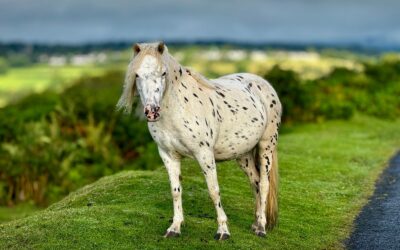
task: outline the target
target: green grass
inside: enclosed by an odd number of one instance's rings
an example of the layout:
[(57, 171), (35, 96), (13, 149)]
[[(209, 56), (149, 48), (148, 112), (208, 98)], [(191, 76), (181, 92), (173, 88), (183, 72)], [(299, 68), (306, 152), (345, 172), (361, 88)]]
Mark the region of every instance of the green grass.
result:
[(400, 121), (382, 121), (366, 117), (357, 116), (351, 121), (335, 121), (319, 124), (305, 125), (287, 129), (280, 139), (279, 151), (280, 161), (280, 212), (279, 227), (268, 233), (267, 238), (259, 238), (250, 231), (254, 209), (252, 196), (247, 178), (233, 161), (219, 164), (218, 170), (223, 204), (229, 219), (229, 224), (232, 236), (226, 242), (217, 242), (212, 238), (217, 228), (214, 209), (208, 195), (203, 177), (197, 164), (191, 160), (184, 160), (183, 165), (183, 197), (185, 217), (185, 224), (180, 238), (166, 240), (162, 236), (172, 216), (172, 206), (168, 178), (165, 170), (160, 168), (155, 171), (125, 171), (115, 175), (106, 177), (71, 194), (61, 201), (29, 217), (1, 224), (0, 229), (0, 249), (42, 248), (83, 249), (93, 248), (112, 249), (181, 249), (317, 249), (342, 248), (342, 242), (350, 233), (353, 220), (373, 190), (374, 183), (389, 158), (400, 145), (399, 127)]
[(30, 215), (36, 211), (41, 210), (38, 207), (30, 203), (22, 203), (24, 204), (19, 204), (15, 206), (9, 207), (4, 206), (0, 206), (0, 223), (18, 219), (23, 218)]
[(0, 108), (20, 95), (25, 95), (34, 92), (34, 93), (41, 92), (49, 88), (52, 88), (56, 90), (60, 90), (64, 88), (66, 84), (72, 82), (80, 77), (87, 75), (100, 75), (104, 70), (98, 66), (73, 66), (51, 67), (47, 65), (34, 65), (29, 67), (13, 68), (9, 69), (6, 73), (0, 75)]

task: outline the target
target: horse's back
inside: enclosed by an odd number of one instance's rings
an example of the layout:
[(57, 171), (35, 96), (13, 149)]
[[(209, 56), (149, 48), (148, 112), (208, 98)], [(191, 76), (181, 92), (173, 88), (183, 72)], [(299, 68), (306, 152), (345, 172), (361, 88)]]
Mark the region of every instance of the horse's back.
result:
[(261, 77), (257, 75), (250, 73), (235, 73), (233, 74), (225, 75), (215, 79), (210, 80), (218, 86), (229, 89), (243, 89), (243, 87), (247, 88), (253, 94), (255, 98), (260, 98), (265, 105), (267, 110), (273, 100), (275, 104), (277, 104), (275, 108), (279, 109), (281, 112), (281, 106), (279, 98), (274, 88), (268, 81)]
[(249, 79), (259, 79), (264, 80), (263, 78), (255, 74), (244, 72), (240, 72), (242, 73), (234, 73), (226, 75), (223, 75), (218, 78), (212, 80), (225, 79), (231, 79), (239, 76), (240, 77), (246, 78)]

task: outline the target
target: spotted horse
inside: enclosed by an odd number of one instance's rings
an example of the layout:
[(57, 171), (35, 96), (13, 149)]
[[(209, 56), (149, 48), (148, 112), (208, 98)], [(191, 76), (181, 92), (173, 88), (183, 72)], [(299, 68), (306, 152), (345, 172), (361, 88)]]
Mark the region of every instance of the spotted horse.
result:
[(278, 130), (281, 119), (282, 107), (276, 92), (268, 82), (259, 76), (247, 73), (241, 73), (226, 75), (216, 79), (207, 79), (198, 73), (179, 64), (169, 52), (165, 43), (137, 43), (133, 47), (134, 53), (128, 66), (122, 95), (116, 107), (131, 113), (135, 92), (139, 93), (151, 135), (158, 146), (158, 150), (169, 176), (174, 210), (173, 222), (166, 232), (164, 237), (175, 237), (181, 235), (181, 225), (184, 220), (182, 204), (181, 161), (182, 157), (190, 157), (197, 160), (205, 177), (209, 193), (217, 213), (218, 229), (214, 239), (223, 240), (230, 238), (226, 215), (222, 205), (217, 175), (216, 161), (236, 159), (240, 166), (249, 178), (256, 199), (255, 220), (252, 227), (255, 234), (262, 237), (266, 235), (266, 228), (271, 229), (277, 224), (278, 206), (278, 167), (277, 150)]

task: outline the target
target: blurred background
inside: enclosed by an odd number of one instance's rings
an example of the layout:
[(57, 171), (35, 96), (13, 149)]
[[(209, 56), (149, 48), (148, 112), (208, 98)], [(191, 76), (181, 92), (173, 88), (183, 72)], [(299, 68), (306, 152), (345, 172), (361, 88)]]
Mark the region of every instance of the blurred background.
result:
[(302, 123), (321, 123), (334, 119), (347, 120), (358, 114), (390, 120), (398, 119), (400, 114), (400, 20), (398, 13), (400, 2), (395, 0), (346, 0), (280, 0), (218, 1), (148, 0), (144, 1), (68, 0), (0, 0), (0, 222), (23, 216), (59, 200), (72, 191), (101, 177), (126, 169), (140, 169), (153, 170), (161, 165), (156, 148), (147, 131), (146, 122), (115, 112), (115, 105), (121, 92), (125, 69), (131, 56), (131, 45), (136, 42), (164, 40), (172, 53), (180, 62), (211, 78), (235, 72), (249, 72), (259, 74), (271, 82), (278, 92), (284, 107), (283, 133)]

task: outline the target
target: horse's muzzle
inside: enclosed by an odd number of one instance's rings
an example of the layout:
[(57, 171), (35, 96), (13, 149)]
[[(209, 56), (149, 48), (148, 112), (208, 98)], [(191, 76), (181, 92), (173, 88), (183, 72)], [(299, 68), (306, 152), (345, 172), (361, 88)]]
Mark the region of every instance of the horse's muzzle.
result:
[(158, 120), (160, 116), (159, 110), (160, 112), (160, 108), (159, 106), (151, 105), (147, 104), (144, 109), (144, 113), (146, 117), (148, 122), (154, 122)]

